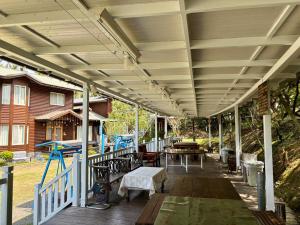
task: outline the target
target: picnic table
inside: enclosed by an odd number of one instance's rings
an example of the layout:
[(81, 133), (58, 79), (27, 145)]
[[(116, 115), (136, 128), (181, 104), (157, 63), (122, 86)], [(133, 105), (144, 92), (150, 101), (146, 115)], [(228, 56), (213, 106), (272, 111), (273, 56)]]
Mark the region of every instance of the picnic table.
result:
[(223, 225), (233, 224), (248, 225), (258, 225), (257, 221), (255, 217), (247, 207), (245, 203), (241, 200), (225, 199), (203, 198), (184, 197), (174, 196), (167, 196), (164, 200), (158, 214), (156, 219), (154, 225), (188, 225), (199, 225), (197, 224), (206, 225), (210, 225), (214, 224)]
[(194, 177), (189, 177), (186, 176), (177, 178), (173, 187), (170, 191), (170, 195), (179, 196), (197, 197), (204, 198), (230, 199), (241, 200), (239, 195), (231, 183), (229, 179), (223, 178), (216, 178)]
[[(249, 211), (228, 179), (222, 178), (185, 177), (181, 177), (176, 180), (174, 187), (171, 190), (169, 195), (157, 193), (152, 196), (145, 206), (142, 212), (134, 225), (154, 225), (167, 224), (169, 225), (176, 224), (180, 225), (182, 221), (181, 219), (170, 221), (165, 221), (176, 214), (172, 212), (170, 217), (167, 215), (171, 213), (163, 205), (166, 199), (167, 208), (173, 202), (183, 203), (189, 201), (189, 212), (195, 218), (189, 220), (185, 220), (185, 224), (201, 224), (205, 225), (212, 224), (221, 224), (262, 225), (283, 225), (283, 223), (273, 212), (265, 211)], [(161, 208), (166, 210), (162, 210), (160, 218), (159, 216), (158, 218)], [(225, 215), (224, 223), (220, 222)], [(177, 208), (176, 203), (171, 207)], [(178, 205), (187, 207), (187, 202), (186, 205)], [(190, 199), (200, 199), (195, 201)], [(216, 211), (216, 213), (211, 213), (211, 211)], [(192, 223), (193, 219), (197, 223)], [(229, 213), (227, 216), (223, 213)], [(202, 219), (200, 222), (196, 219)], [(185, 215), (181, 215), (183, 218)], [(231, 217), (235, 217), (232, 220)]]
[[(178, 166), (183, 167), (187, 170), (185, 171), (188, 172), (188, 168), (191, 167), (201, 167), (202, 170), (203, 166), (203, 161), (204, 151), (197, 148), (169, 148), (165, 149), (165, 151), (166, 156), (165, 159), (166, 161), (165, 166), (167, 171), (169, 166)], [(188, 163), (189, 159), (188, 159), (190, 155), (201, 155), (201, 160), (200, 165), (192, 165)], [(168, 161), (168, 155), (179, 155), (181, 160), (179, 165), (177, 164), (169, 164)], [(183, 161), (183, 157), (185, 157), (185, 164)]]

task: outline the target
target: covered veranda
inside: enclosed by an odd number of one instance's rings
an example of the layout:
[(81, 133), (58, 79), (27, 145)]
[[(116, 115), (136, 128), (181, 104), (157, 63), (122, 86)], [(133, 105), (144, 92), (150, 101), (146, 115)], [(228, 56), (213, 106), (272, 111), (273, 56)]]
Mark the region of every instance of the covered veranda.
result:
[[(81, 165), (70, 169), (66, 172), (81, 173), (81, 180), (72, 184), (82, 192), (69, 195), (68, 204), (84, 207), (87, 205), (87, 194), (89, 189), (90, 161), (87, 154), (88, 144), (88, 105), (90, 92), (103, 94), (151, 111), (157, 116), (219, 117), (223, 112), (235, 110), (236, 166), (240, 168), (241, 142), (239, 106), (257, 95), (257, 90), (261, 89), (263, 94), (258, 97), (262, 99), (263, 111), (266, 190), (266, 209), (274, 211), (274, 195), (271, 124), (271, 116), (268, 107), (268, 87), (275, 88), (283, 79), (296, 79), (296, 74), (299, 70), (300, 38), (299, 20), (300, 16), (299, 0), (255, 0), (251, 1), (195, 0), (154, 1), (142, 0), (102, 1), (82, 0), (26, 1), (2, 0), (0, 12), (0, 54), (2, 59), (16, 63), (23, 67), (63, 79), (83, 87), (83, 139)], [(153, 151), (159, 151), (161, 145), (156, 131)], [(219, 118), (220, 151), (222, 147), (222, 124)], [(55, 207), (53, 214), (54, 218), (61, 209)], [(44, 222), (39, 218), (35, 218), (36, 223)], [(138, 131), (138, 119), (135, 128)], [(134, 150), (138, 149), (138, 141)]]

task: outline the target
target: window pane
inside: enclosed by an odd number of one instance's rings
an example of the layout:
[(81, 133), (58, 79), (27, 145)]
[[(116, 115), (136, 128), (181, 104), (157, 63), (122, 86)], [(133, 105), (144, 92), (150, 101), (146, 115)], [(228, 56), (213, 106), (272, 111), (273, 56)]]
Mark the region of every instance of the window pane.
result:
[(6, 146), (8, 145), (8, 141), (9, 127), (8, 125), (0, 125), (0, 146)]
[(29, 126), (27, 126), (27, 134), (26, 138), (27, 136), (26, 140), (26, 144), (30, 143), (29, 142)]
[(94, 127), (90, 126), (89, 127), (89, 132), (88, 137), (88, 141), (92, 141), (92, 131), (93, 129), (92, 128)]
[(2, 104), (10, 104), (10, 99), (11, 85), (9, 84), (3, 84), (2, 87)]
[(55, 105), (64, 106), (65, 104), (65, 96), (64, 94), (51, 92), (50, 95), (50, 105)]
[(52, 140), (52, 128), (51, 127), (47, 127), (46, 134), (46, 139), (48, 140)]
[(12, 140), (12, 144), (15, 145), (24, 145), (25, 137), (25, 125), (13, 125)]
[(82, 126), (77, 126), (77, 140), (80, 141), (82, 140)]
[(17, 105), (25, 105), (26, 99), (26, 86), (15, 85), (14, 88), (14, 104)]

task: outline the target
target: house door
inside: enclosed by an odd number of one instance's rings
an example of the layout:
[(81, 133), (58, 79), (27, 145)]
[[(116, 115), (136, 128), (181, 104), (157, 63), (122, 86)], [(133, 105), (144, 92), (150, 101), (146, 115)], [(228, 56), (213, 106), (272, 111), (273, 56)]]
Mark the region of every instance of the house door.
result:
[(55, 127), (54, 132), (54, 137), (55, 141), (62, 141), (62, 127)]

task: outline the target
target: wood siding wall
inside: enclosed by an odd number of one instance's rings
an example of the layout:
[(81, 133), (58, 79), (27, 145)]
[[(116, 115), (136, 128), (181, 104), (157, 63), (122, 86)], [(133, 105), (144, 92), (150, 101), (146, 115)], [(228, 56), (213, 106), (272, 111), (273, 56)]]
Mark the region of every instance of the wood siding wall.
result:
[[(0, 146), (0, 150), (23, 151), (21, 150), (32, 151), (35, 149), (35, 144), (39, 143), (45, 140), (46, 136), (46, 128), (45, 124), (39, 122), (35, 122), (35, 116), (42, 115), (48, 113), (52, 111), (60, 110), (73, 109), (73, 91), (65, 90), (57, 88), (54, 88), (43, 86), (32, 81), (27, 78), (23, 77), (24, 78), (6, 79), (0, 79), (0, 124), (9, 124), (9, 146)], [(20, 124), (24, 125), (29, 126), (29, 143), (24, 145), (13, 146), (11, 141), (12, 137), (12, 124)], [(27, 96), (26, 105), (22, 106), (14, 105), (13, 101), (13, 97), (14, 85), (23, 85), (27, 87)], [(65, 106), (56, 106), (50, 105), (50, 92), (54, 92), (61, 93), (65, 94)], [(2, 83), (7, 83), (11, 84), (11, 100), (10, 105), (2, 105)], [(30, 93), (29, 97), (30, 105), (27, 104), (28, 98), (28, 86), (30, 89)], [(25, 144), (26, 142), (26, 134), (25, 136)]]

